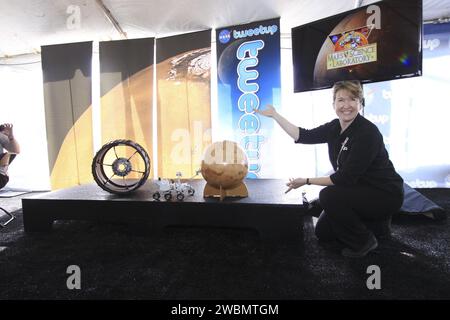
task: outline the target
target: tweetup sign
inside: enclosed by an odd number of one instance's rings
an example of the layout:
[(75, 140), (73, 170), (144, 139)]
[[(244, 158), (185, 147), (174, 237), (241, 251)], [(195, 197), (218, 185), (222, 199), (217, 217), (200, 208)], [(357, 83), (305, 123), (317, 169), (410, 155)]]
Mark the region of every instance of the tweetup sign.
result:
[(271, 141), (269, 138), (273, 129), (273, 120), (261, 117), (255, 113), (256, 109), (263, 108), (267, 104), (277, 104), (280, 99), (280, 42), (279, 19), (272, 19), (248, 24), (216, 29), (218, 86), (218, 111), (219, 125), (217, 136), (238, 142), (247, 155), (249, 162), (248, 178), (255, 178), (270, 175), (269, 168), (265, 168), (262, 159), (264, 155), (270, 148)]

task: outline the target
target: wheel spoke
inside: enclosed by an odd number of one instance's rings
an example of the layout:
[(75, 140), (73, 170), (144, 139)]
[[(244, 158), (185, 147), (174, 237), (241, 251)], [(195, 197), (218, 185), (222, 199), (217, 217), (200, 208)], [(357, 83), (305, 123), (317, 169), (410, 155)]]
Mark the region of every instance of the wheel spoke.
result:
[(138, 151), (136, 150), (127, 160), (129, 161)]
[(110, 182), (113, 177), (115, 176), (115, 173), (113, 173), (113, 175), (109, 178), (108, 178), (104, 184), (105, 185), (109, 182)]
[(143, 174), (145, 174), (145, 172), (135, 170), (131, 170), (131, 172), (135, 172)]
[(116, 151), (116, 146), (113, 147), (116, 158), (117, 160), (119, 158)]

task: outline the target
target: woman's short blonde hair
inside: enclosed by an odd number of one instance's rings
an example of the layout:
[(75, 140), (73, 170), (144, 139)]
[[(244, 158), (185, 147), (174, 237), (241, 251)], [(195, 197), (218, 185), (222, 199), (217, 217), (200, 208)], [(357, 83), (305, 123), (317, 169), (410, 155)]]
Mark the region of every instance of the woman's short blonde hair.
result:
[(337, 92), (344, 89), (349, 91), (351, 95), (355, 98), (358, 98), (362, 105), (364, 100), (364, 96), (363, 89), (359, 81), (355, 81), (353, 80), (351, 81), (340, 81), (335, 83), (333, 87), (333, 104), (335, 100)]

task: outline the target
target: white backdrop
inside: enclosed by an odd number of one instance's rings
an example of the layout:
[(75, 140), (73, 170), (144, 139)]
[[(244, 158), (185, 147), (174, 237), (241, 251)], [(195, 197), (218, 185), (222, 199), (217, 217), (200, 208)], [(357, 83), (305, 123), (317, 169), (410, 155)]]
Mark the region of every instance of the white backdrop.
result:
[[(450, 46), (448, 54), (424, 59), (424, 77), (391, 81), (388, 85), (390, 89), (386, 96), (390, 99), (389, 132), (385, 138), (391, 158), (396, 168), (409, 184), (414, 187), (450, 187), (450, 147), (448, 149), (450, 109), (449, 95), (450, 89)], [(8, 59), (0, 61), (0, 85), (1, 95), (0, 122), (14, 122), (16, 135), (21, 144), (22, 152), (16, 159), (10, 169), (11, 180), (7, 187), (36, 190), (48, 190), (50, 185), (47, 152), (41, 64), (39, 55), (32, 55), (25, 58)], [(332, 97), (331, 90), (326, 90), (294, 94), (292, 89), (293, 85), (291, 48), (290, 37), (281, 37), (281, 68), (282, 94), (281, 105), (276, 106), (279, 112), (295, 124), (308, 128), (312, 128), (336, 117), (332, 107)], [(294, 144), (291, 138), (276, 125), (274, 137), (278, 142), (272, 153), (273, 172), (264, 178), (283, 178), (321, 175), (330, 170), (326, 145), (311, 146)], [(98, 60), (94, 60), (93, 68), (94, 142), (94, 153), (99, 147), (98, 106)], [(212, 109), (213, 138), (218, 135), (214, 131), (214, 123), (217, 123), (217, 89), (215, 64), (212, 63)], [(386, 86), (386, 83), (365, 85), (366, 94), (378, 90), (377, 86)], [(369, 105), (365, 110), (366, 116), (376, 111), (376, 105)], [(440, 182), (435, 179), (435, 175), (446, 175), (447, 179)], [(422, 167), (427, 169), (428, 178), (423, 176)], [(94, 59), (98, 59), (98, 55), (94, 53)], [(216, 61), (213, 53), (212, 61)]]

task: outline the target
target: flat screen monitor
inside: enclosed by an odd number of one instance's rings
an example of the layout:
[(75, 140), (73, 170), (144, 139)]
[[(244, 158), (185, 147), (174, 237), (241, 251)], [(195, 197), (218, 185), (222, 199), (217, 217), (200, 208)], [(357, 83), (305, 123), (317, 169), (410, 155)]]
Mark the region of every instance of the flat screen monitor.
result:
[(334, 82), (344, 80), (359, 80), (363, 83), (376, 82), (422, 75), (422, 0), (385, 0), (342, 13), (300, 26), (292, 28), (292, 48), (294, 73), (294, 92), (299, 92), (329, 88), (333, 86)]

